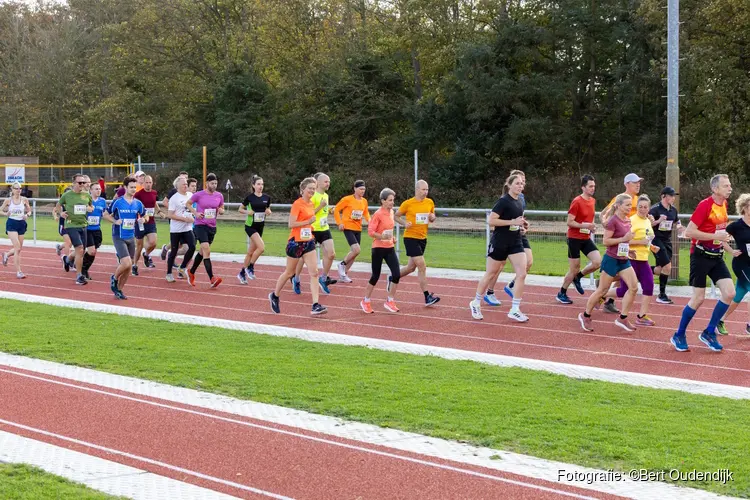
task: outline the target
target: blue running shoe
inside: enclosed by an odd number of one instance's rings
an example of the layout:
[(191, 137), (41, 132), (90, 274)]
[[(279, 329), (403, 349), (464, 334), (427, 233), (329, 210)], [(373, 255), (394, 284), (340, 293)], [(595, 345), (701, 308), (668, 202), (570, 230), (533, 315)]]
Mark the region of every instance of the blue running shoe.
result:
[(689, 349), (688, 345), (686, 341), (686, 335), (682, 334), (675, 333), (671, 338), (671, 342), (677, 351), (682, 352), (688, 351)]
[(567, 294), (560, 292), (557, 293), (556, 299), (559, 303), (570, 305), (568, 304), (573, 304), (572, 300), (568, 298)]
[(723, 347), (717, 340), (714, 332), (709, 332), (708, 330), (704, 330), (699, 336), (699, 340), (703, 342), (707, 347), (713, 351), (717, 352), (722, 351)]
[(573, 284), (576, 290), (580, 295), (584, 295), (585, 291), (582, 285), (581, 280), (580, 278), (576, 277), (573, 280)]
[(512, 289), (512, 288), (509, 283), (509, 285), (504, 286), (504, 291), (512, 300), (514, 297)]
[(326, 294), (330, 294), (330, 290), (326, 279), (322, 277), (318, 277), (318, 281), (321, 291)]
[(293, 278), (290, 278), (293, 288), (294, 293), (300, 295), (301, 293), (301, 287), (299, 279), (295, 276), (291, 277)]
[(491, 306), (501, 306), (501, 301), (498, 300), (494, 294), (495, 293), (488, 293), (486, 294), (485, 294), (483, 299), (485, 303), (486, 303)]
[(110, 286), (111, 291), (115, 294), (116, 298), (118, 293), (119, 292), (118, 285), (115, 275), (111, 275)]

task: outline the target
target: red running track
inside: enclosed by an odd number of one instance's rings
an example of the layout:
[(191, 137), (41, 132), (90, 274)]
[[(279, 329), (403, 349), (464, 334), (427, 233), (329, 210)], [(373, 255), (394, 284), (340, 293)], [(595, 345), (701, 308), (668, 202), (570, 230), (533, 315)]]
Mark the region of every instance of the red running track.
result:
[(412, 498), (416, 499), (505, 498), (549, 500), (567, 498), (617, 498), (612, 496), (483, 468), (391, 449), (219, 412), (122, 392), (7, 367), (0, 365), (0, 429), (148, 471), (242, 498), (288, 498), (311, 499), (344, 498)]
[[(286, 287), (281, 296), (282, 315), (271, 313), (267, 297), (281, 270), (276, 266), (258, 266), (258, 278), (247, 286), (240, 285), (235, 277), (240, 264), (214, 262), (215, 273), (226, 281), (219, 288), (210, 290), (202, 266), (197, 276), (198, 286), (194, 289), (182, 280), (170, 285), (164, 279), (165, 263), (156, 259), (157, 269), (141, 268), (141, 276), (131, 278), (125, 290), (130, 301), (116, 301), (109, 290), (108, 279), (115, 266), (113, 254), (100, 254), (91, 272), (94, 281), (84, 287), (73, 285), (74, 274), (64, 272), (53, 250), (27, 249), (24, 254), (24, 269), (29, 279), (17, 281), (12, 266), (0, 269), (0, 290), (100, 303), (307, 329), (566, 363), (750, 387), (750, 336), (738, 334), (719, 338), (725, 347), (722, 353), (714, 353), (697, 340), (697, 335), (707, 323), (714, 301), (707, 300), (694, 319), (688, 334), (691, 352), (677, 353), (669, 342), (686, 299), (677, 299), (674, 305), (652, 304), (650, 316), (657, 322), (657, 327), (643, 328), (629, 334), (613, 324), (614, 316), (595, 311), (593, 332), (583, 332), (576, 318), (586, 300), (571, 289), (574, 305), (561, 305), (554, 300), (555, 289), (544, 287), (527, 287), (522, 309), (531, 319), (527, 324), (518, 324), (507, 318), (508, 303), (496, 308), (484, 305), (484, 321), (471, 319), (468, 303), (474, 297), (476, 282), (428, 278), (431, 290), (443, 299), (433, 308), (426, 308), (415, 277), (409, 276), (402, 281), (397, 299), (401, 312), (394, 315), (382, 309), (384, 280), (380, 282), (372, 301), (376, 314), (366, 315), (358, 308), (367, 276), (353, 273), (354, 283), (333, 285), (331, 295), (321, 295), (321, 302), (330, 309), (327, 315), (311, 319), (309, 285), (300, 297)], [(730, 331), (743, 332), (747, 313), (742, 306), (728, 323)]]

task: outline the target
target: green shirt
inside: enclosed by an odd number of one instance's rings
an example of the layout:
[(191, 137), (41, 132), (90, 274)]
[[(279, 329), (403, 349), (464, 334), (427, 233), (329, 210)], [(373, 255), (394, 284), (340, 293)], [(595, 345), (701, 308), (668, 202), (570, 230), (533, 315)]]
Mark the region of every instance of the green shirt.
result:
[(327, 193), (323, 194), (316, 191), (314, 195), (311, 197), (311, 201), (314, 207), (318, 207), (324, 198), (326, 202), (326, 206), (322, 208), (315, 214), (316, 220), (312, 225), (313, 231), (325, 231), (329, 229), (328, 221), (328, 217), (330, 205), (328, 204), (329, 198)]
[(67, 212), (68, 217), (65, 221), (65, 228), (85, 228), (88, 224), (87, 219), (88, 213), (86, 207), (93, 206), (92, 199), (89, 193), (84, 192), (76, 193), (71, 190), (62, 195), (58, 203), (62, 206), (64, 211)]

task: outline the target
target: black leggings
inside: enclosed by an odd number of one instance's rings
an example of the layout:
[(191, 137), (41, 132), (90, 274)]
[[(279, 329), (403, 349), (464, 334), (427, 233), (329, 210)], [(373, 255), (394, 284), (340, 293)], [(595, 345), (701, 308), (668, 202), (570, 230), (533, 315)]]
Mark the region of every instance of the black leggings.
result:
[(188, 249), (184, 256), (181, 267), (185, 269), (192, 258), (195, 251), (195, 245), (196, 241), (193, 231), (185, 231), (187, 232), (170, 233), (170, 237), (171, 249), (168, 257), (167, 268), (167, 274), (171, 274), (179, 248), (183, 244), (188, 244)]
[(398, 284), (400, 280), (400, 270), (398, 258), (394, 248), (372, 248), (371, 254), (372, 270), (372, 274), (369, 283), (374, 287), (377, 283), (381, 274), (382, 262), (384, 260), (388, 266), (391, 272), (391, 280), (393, 284)]

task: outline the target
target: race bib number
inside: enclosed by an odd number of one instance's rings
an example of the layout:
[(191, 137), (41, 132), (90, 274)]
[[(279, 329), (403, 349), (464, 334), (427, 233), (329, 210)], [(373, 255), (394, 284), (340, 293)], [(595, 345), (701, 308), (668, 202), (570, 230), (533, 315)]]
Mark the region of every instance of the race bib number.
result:
[(658, 230), (663, 231), (672, 231), (673, 221), (669, 220), (664, 220), (659, 224), (658, 229)]
[(429, 213), (417, 213), (415, 217), (415, 220), (416, 224), (428, 224), (429, 222)]
[(519, 225), (513, 225), (509, 226), (509, 231), (519, 231), (520, 227)]
[(74, 205), (74, 215), (82, 215), (86, 214), (86, 205)]
[(257, 213), (257, 212), (253, 214), (253, 221), (257, 223), (264, 222), (266, 214), (263, 212)]
[(15, 217), (22, 216), (24, 213), (24, 208), (22, 207), (15, 207), (10, 210), (9, 214), (11, 217)]
[(354, 220), (361, 220), (363, 216), (363, 211), (361, 210), (352, 210), (351, 215), (351, 219)]
[(584, 228), (579, 228), (580, 233), (583, 234), (587, 234), (587, 235), (591, 233), (590, 229)]
[(100, 217), (98, 216), (88, 216), (87, 221), (89, 226), (98, 226), (100, 222)]
[(312, 235), (312, 229), (310, 228), (301, 228), (300, 233), (300, 239), (304, 240), (308, 240), (311, 239)]
[(320, 220), (319, 224), (322, 230), (324, 230), (329, 227), (328, 220), (328, 219), (324, 217)]
[(629, 252), (630, 248), (629, 247), (629, 243), (619, 243), (618, 245), (617, 252), (617, 256), (620, 257), (628, 257)]
[(144, 213), (150, 217), (153, 217), (155, 213), (155, 208), (146, 208)]
[(207, 219), (216, 219), (216, 214), (217, 210), (215, 209), (205, 209), (204, 212), (204, 218)]
[(393, 230), (391, 229), (387, 229), (389, 230), (384, 230), (382, 234), (383, 239), (389, 240), (387, 239), (392, 239), (393, 235)]
[(135, 219), (123, 219), (122, 224), (122, 228), (127, 230), (131, 230), (134, 229), (135, 225)]

